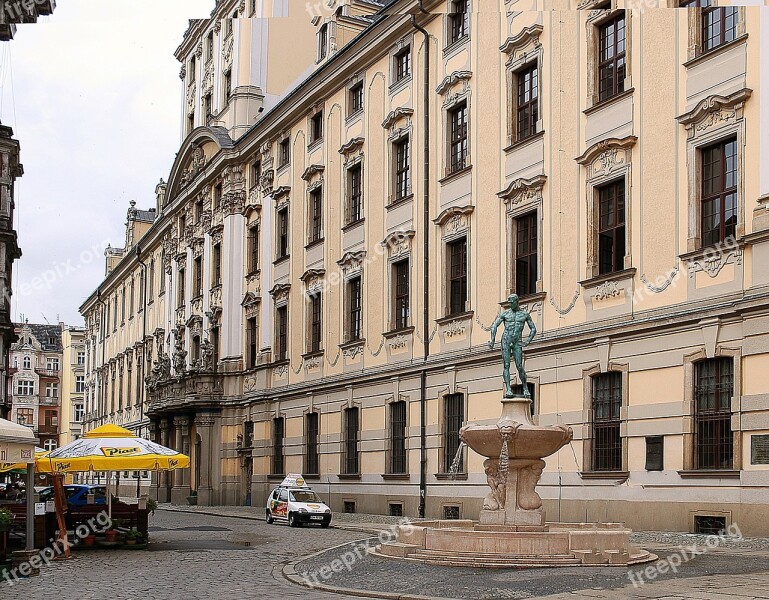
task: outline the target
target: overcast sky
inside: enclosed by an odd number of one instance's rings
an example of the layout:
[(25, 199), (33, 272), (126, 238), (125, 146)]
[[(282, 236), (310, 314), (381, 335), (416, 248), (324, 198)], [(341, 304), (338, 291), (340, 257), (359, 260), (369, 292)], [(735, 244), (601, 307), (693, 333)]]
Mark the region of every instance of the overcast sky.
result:
[(173, 55), (191, 18), (208, 18), (215, 0), (60, 0), (54, 14), (33, 25), (21, 25), (12, 43), (0, 43), (0, 121), (11, 126), (20, 142), (25, 174), (17, 183), (16, 224), (24, 257), (14, 265), (14, 320), (24, 316), (34, 323), (56, 322), (57, 318), (71, 325), (83, 324), (77, 309), (104, 277), (104, 249), (108, 243), (121, 248), (124, 243), (124, 224), (130, 200), (135, 199), (140, 209), (154, 206), (154, 189), (160, 178), (167, 179), (180, 141), (180, 65)]

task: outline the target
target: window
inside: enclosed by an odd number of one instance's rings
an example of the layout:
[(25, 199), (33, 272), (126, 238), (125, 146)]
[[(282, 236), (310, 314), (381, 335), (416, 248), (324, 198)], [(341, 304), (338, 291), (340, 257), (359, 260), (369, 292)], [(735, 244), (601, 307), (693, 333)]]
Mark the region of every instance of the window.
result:
[(329, 40), (328, 31), (328, 24), (325, 24), (320, 27), (318, 34), (318, 61), (325, 59), (328, 53)]
[[(460, 451), (460, 444), (459, 431), (464, 421), (464, 394), (451, 394), (444, 397), (444, 424), (443, 447), (443, 458), (444, 472), (449, 472), (452, 466), (456, 466), (457, 472), (464, 472), (464, 457)], [(456, 465), (454, 465), (456, 459)]]
[(194, 83), (196, 79), (196, 58), (194, 55), (190, 58), (188, 72), (189, 76), (188, 79), (190, 84)]
[(278, 157), (279, 161), (278, 166), (281, 167), (290, 164), (290, 139), (283, 139), (279, 144), (279, 148)]
[(34, 426), (34, 409), (28, 408), (17, 408), (17, 423), (23, 425), (30, 426)]
[(48, 452), (55, 450), (58, 446), (56, 440), (50, 439), (46, 439), (43, 444), (44, 450)]
[(347, 212), (346, 219), (347, 223), (354, 223), (362, 219), (362, 167), (360, 163), (347, 170)]
[(599, 374), (593, 377), (592, 384), (593, 434), (593, 471), (622, 471), (622, 441), (620, 431), (620, 411), (622, 404), (622, 374), (617, 372)]
[(735, 39), (737, 35), (738, 15), (738, 6), (718, 7), (712, 6), (711, 0), (700, 0), (697, 2), (689, 3), (689, 6), (695, 5), (701, 7), (702, 43), (702, 51), (707, 52), (716, 48)]
[(130, 282), (129, 289), (129, 317), (133, 316), (135, 308), (135, 280), (133, 277)]
[(195, 115), (194, 111), (188, 115), (187, 120), (187, 134), (189, 135), (195, 128)]
[(194, 259), (193, 268), (194, 283), (193, 294), (195, 298), (202, 296), (203, 290), (203, 272), (202, 255)]
[(81, 403), (75, 403), (73, 406), (73, 421), (79, 423), (83, 421), (84, 417), (84, 405)]
[(285, 422), (283, 417), (273, 419), (273, 442), (271, 471), (273, 475), (280, 475), (284, 474), (284, 446)]
[(409, 260), (402, 260), (392, 265), (394, 292), (394, 325), (396, 330), (404, 329), (409, 326), (410, 308), (410, 295)]
[(58, 383), (46, 383), (46, 392), (45, 394), (46, 398), (58, 398)]
[(738, 181), (737, 158), (737, 142), (735, 137), (706, 148), (702, 152), (702, 246), (707, 247), (721, 243), (735, 236), (737, 220), (737, 185)]
[(29, 396), (34, 395), (35, 386), (33, 381), (25, 380), (19, 380), (17, 387), (17, 395), (22, 396)]
[(323, 112), (319, 111), (312, 116), (310, 122), (310, 144), (322, 139), (323, 135)]
[(468, 144), (468, 137), (467, 102), (462, 102), (448, 112), (449, 120), (449, 173), (453, 173), (465, 168), (467, 166)]
[(516, 219), (516, 245), (515, 286), (516, 294), (523, 296), (534, 294), (537, 290), (538, 268), (538, 223), (537, 213), (533, 212)]
[(47, 370), (50, 371), (55, 371), (53, 372), (59, 371), (60, 363), (58, 358), (48, 358), (47, 361)]
[(407, 472), (406, 447), (406, 422), (407, 406), (405, 401), (399, 401), (389, 404), (390, 412), (390, 473), (395, 474), (402, 474)]
[(356, 503), (353, 501), (344, 501), (343, 505), (344, 509), (344, 513), (349, 514), (354, 514), (356, 511)]
[(205, 95), (203, 99), (203, 103), (204, 115), (207, 123), (210, 120), (213, 114), (212, 103), (212, 96), (210, 93)]
[(222, 184), (218, 184), (214, 186), (213, 193), (213, 208), (217, 210), (221, 204), (223, 192), (222, 188)]
[(626, 45), (625, 14), (623, 13), (601, 25), (599, 29), (599, 101), (603, 101), (613, 97), (624, 91), (624, 81), (626, 77)]
[(448, 34), (449, 44), (452, 44), (469, 35), (469, 18), (467, 0), (453, 0), (451, 3), (451, 11), (448, 16), (448, 21), (449, 27)]
[(225, 103), (229, 102), (231, 98), (232, 94), (232, 73), (230, 69), (224, 73), (223, 86), (223, 92)]
[(215, 372), (219, 361), (220, 349), (220, 329), (217, 325), (211, 328), (211, 341), (213, 348), (213, 368)]
[(360, 425), (359, 418), (359, 408), (355, 407), (344, 409), (344, 455), (343, 474), (360, 474), (358, 442)]
[(126, 313), (126, 290), (127, 289), (123, 288), (120, 293), (121, 305), (121, 317), (120, 321), (121, 325), (125, 323)]
[(349, 96), (349, 107), (348, 114), (351, 115), (355, 114), (363, 110), (364, 106), (364, 89), (363, 82), (359, 82), (351, 87), (348, 92)]
[(213, 59), (214, 51), (214, 31), (210, 31), (206, 39), (206, 61)]
[[(165, 271), (161, 268), (160, 274), (159, 291), (159, 296), (165, 293), (166, 284)], [(161, 266), (164, 261), (165, 257), (165, 250), (161, 254)]]
[(410, 45), (404, 48), (395, 54), (393, 60), (393, 77), (395, 83), (402, 81), (411, 75), (411, 50)]
[[(247, 238), (248, 273), (253, 274), (259, 271), (259, 228), (257, 224), (248, 228)], [(219, 254), (221, 257), (221, 250), (219, 250)]]
[(311, 296), (310, 299), (310, 343), (309, 352), (320, 352), (322, 345), (322, 303), (321, 296), (319, 293)]
[(599, 204), (598, 244), (599, 258), (599, 274), (607, 274), (623, 270), (626, 249), (625, 210), (625, 180), (621, 179), (598, 188)]
[(388, 506), (389, 512), (389, 516), (394, 517), (403, 517), (403, 503), (389, 503)]
[(407, 197), (411, 194), (410, 165), (410, 138), (406, 136), (394, 143), (394, 162), (395, 184), (395, 201), (401, 200)]
[(179, 307), (185, 306), (185, 269), (179, 269), (178, 274), (177, 304), (178, 308)]
[(277, 308), (277, 329), (276, 352), (276, 360), (286, 360), (288, 357), (287, 337), (288, 329), (288, 310), (287, 306), (282, 306)]
[(193, 216), (195, 225), (201, 222), (203, 211), (203, 202), (202, 198), (197, 199), (194, 204), (194, 209)]
[(222, 283), (222, 259), (221, 244), (215, 244), (213, 247), (213, 257), (212, 281), (213, 287), (220, 286)]
[(257, 364), (258, 333), (257, 318), (253, 317), (247, 320), (247, 335), (248, 353), (247, 351), (248, 368), (255, 368)]
[(118, 297), (117, 294), (114, 298), (113, 305), (113, 332), (117, 332), (118, 320)]
[(84, 365), (86, 362), (86, 352), (84, 351), (78, 351), (77, 354), (77, 364), (80, 365)]
[(147, 281), (147, 294), (150, 304), (154, 298), (155, 276), (155, 261), (154, 256), (150, 261), (148, 270)]
[(251, 189), (256, 188), (259, 184), (262, 174), (262, 170), (261, 161), (257, 160), (251, 164)]
[(359, 276), (348, 281), (347, 288), (348, 286), (348, 341), (351, 342), (360, 340), (362, 336), (362, 284), (361, 277)]
[(664, 471), (664, 436), (651, 436), (646, 438), (646, 462), (645, 469), (648, 471)]
[(316, 475), (320, 473), (318, 445), (319, 431), (319, 414), (316, 412), (311, 412), (306, 415), (306, 423), (305, 427), (306, 431), (306, 438), (305, 461), (304, 470), (305, 474)]
[(322, 203), (323, 197), (323, 190), (319, 187), (310, 192), (309, 199), (309, 236), (308, 243), (320, 241), (323, 237), (323, 207)]
[(696, 469), (733, 469), (733, 435), (731, 427), (731, 403), (734, 392), (734, 362), (732, 358), (716, 358), (695, 364), (695, 440)]
[(75, 383), (75, 393), (81, 394), (85, 392), (85, 376), (77, 375)]
[(289, 257), (288, 223), (289, 219), (288, 208), (282, 208), (278, 213), (278, 221), (277, 258), (279, 259)]
[(517, 114), (516, 139), (520, 141), (525, 139), (537, 133), (537, 121), (539, 120), (538, 99), (539, 86), (538, 69), (538, 65), (535, 64), (517, 73)]
[(468, 297), (467, 249), (467, 241), (465, 237), (448, 244), (449, 266), (448, 306), (450, 315), (465, 313)]
[(28, 355), (23, 358), (23, 369), (28, 370), (32, 369), (31, 368), (31, 359)]

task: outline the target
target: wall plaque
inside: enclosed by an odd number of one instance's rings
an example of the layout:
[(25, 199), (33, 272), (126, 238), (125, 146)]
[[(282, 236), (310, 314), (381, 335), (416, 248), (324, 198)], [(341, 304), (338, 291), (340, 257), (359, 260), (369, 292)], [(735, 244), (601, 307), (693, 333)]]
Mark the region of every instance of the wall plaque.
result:
[(751, 438), (751, 465), (769, 465), (769, 435), (753, 435)]

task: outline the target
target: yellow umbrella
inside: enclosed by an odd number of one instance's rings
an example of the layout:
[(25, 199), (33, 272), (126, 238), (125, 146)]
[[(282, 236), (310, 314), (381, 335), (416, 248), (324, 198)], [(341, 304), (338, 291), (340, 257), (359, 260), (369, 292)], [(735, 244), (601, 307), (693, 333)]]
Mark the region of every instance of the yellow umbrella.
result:
[[(0, 462), (0, 473), (7, 473), (13, 471), (21, 471), (26, 472), (27, 466), (29, 466), (25, 463), (20, 463)], [(49, 452), (41, 448), (35, 447), (35, 461), (39, 460), (45, 456)]]
[(36, 461), (38, 471), (45, 473), (67, 473), (97, 471), (111, 471), (146, 470), (150, 471), (179, 469), (190, 467), (190, 457), (156, 443), (137, 436), (130, 431), (116, 425), (108, 424), (95, 429), (87, 433), (82, 437), (52, 451), (46, 456)]
[[(112, 424), (108, 424), (90, 431), (80, 438), (52, 451), (40, 460), (36, 460), (36, 467), (41, 473), (65, 473), (101, 471), (143, 471), (173, 470), (190, 467), (190, 457), (156, 443), (137, 436), (127, 429)], [(108, 477), (108, 513), (111, 518), (111, 496)]]

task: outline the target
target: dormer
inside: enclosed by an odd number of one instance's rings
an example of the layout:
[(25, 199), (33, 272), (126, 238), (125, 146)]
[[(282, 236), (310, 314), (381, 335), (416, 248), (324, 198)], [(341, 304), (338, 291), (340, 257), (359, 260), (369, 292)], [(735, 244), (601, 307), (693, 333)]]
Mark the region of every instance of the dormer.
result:
[(322, 5), (323, 11), (317, 9), (311, 20), (316, 32), (316, 63), (320, 65), (364, 30), (372, 24), (373, 20), (372, 16), (381, 9), (381, 3), (367, 0), (330, 0)]

